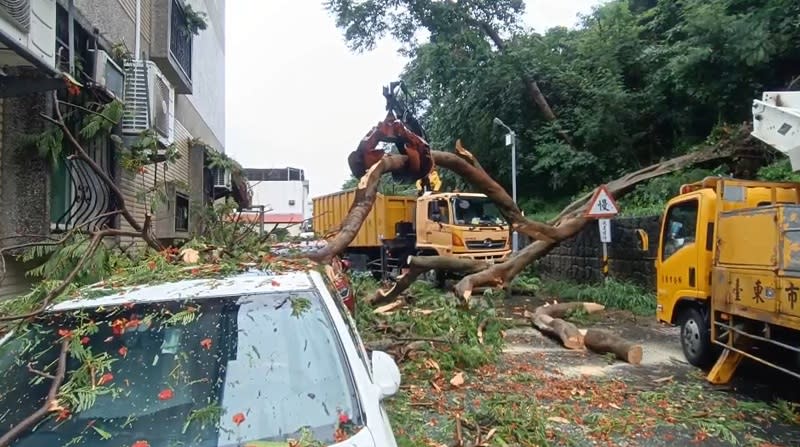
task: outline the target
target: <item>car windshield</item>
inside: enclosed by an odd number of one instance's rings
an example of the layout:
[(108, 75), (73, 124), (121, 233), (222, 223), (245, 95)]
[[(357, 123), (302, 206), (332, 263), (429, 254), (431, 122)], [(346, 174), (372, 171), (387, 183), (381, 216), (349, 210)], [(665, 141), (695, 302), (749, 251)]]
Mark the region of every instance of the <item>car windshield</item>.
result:
[(0, 433), (14, 426), (43, 406), (51, 381), (45, 375), (55, 373), (61, 336), (73, 340), (68, 359), (66, 379), (60, 390), (58, 404), (63, 407), (23, 434), (13, 447), (70, 446), (98, 446), (201, 447), (286, 445), (285, 440), (312, 434), (316, 440), (332, 445), (340, 413), (348, 416), (357, 427), (364, 423), (340, 341), (322, 298), (311, 292), (291, 293), (276, 293), (182, 302), (141, 304), (65, 314), (32, 324), (0, 346)]
[(454, 224), (459, 225), (488, 226), (504, 225), (505, 221), (495, 204), (486, 197), (456, 196), (452, 201), (454, 212)]

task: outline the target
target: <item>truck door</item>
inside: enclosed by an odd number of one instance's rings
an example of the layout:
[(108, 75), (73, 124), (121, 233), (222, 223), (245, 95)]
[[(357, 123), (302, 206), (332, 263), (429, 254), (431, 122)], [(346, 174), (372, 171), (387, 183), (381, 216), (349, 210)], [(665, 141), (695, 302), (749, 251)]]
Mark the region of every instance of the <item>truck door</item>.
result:
[(423, 244), (430, 248), (436, 249), (441, 256), (446, 251), (451, 251), (451, 234), (448, 230), (448, 226), (451, 222), (451, 215), (449, 205), (447, 200), (445, 198), (432, 200), (427, 204), (427, 219), (425, 219), (424, 226), (422, 233)]
[(666, 212), (661, 231), (658, 257), (656, 262), (657, 272), (657, 316), (660, 321), (673, 322), (675, 305), (682, 298), (694, 299), (698, 297), (698, 270), (700, 250), (698, 246), (698, 232), (699, 196), (693, 196), (671, 204)]

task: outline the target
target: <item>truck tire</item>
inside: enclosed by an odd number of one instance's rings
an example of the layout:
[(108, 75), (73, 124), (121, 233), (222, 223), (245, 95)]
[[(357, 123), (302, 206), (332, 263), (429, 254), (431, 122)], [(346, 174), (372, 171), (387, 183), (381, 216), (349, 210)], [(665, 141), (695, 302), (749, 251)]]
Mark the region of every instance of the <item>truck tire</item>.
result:
[(422, 279), (430, 283), (435, 287), (440, 289), (444, 289), (445, 283), (446, 278), (444, 273), (434, 270), (430, 270), (422, 275), (421, 276)]
[(711, 341), (710, 335), (709, 324), (707, 320), (696, 306), (691, 306), (684, 309), (679, 317), (681, 346), (686, 360), (692, 365), (700, 368), (704, 368), (709, 366), (713, 360), (714, 346)]

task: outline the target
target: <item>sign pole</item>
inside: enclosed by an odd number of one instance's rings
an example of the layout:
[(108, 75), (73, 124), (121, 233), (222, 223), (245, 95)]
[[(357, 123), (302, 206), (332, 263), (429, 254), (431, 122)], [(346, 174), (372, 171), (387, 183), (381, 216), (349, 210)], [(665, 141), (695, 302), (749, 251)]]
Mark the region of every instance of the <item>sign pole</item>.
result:
[(605, 185), (603, 185), (595, 191), (595, 193), (590, 202), (589, 207), (585, 214), (586, 218), (593, 218), (597, 219), (600, 239), (602, 246), (601, 271), (604, 283), (609, 281), (609, 263), (608, 244), (611, 243), (611, 222), (610, 218), (616, 216), (619, 212), (619, 207)]

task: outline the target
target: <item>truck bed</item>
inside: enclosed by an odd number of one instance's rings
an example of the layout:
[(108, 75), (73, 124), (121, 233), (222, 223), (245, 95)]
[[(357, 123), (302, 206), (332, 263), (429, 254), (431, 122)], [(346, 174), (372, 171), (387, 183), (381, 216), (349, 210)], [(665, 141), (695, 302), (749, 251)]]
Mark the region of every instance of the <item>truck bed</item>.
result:
[(767, 322), (794, 329), (800, 329), (800, 228), (800, 205), (779, 204), (720, 213), (717, 224), (716, 253), (713, 274), (712, 306), (714, 310)]
[[(413, 224), (416, 202), (416, 198), (411, 196), (388, 196), (378, 193), (374, 205), (352, 243), (348, 247), (355, 248), (376, 248), (381, 246), (381, 238), (390, 239), (395, 238), (395, 224), (399, 222), (408, 222)], [(319, 197), (313, 198), (313, 230), (320, 236), (338, 229), (348, 212), (355, 198), (355, 189), (352, 189)]]

